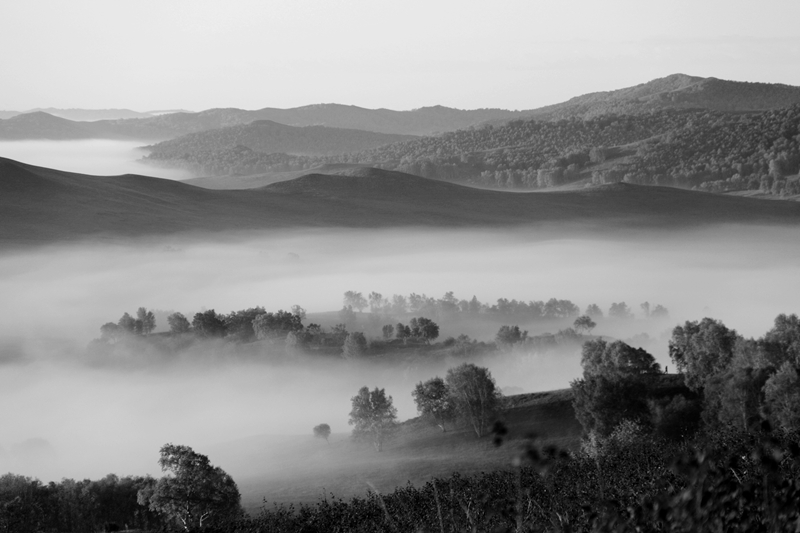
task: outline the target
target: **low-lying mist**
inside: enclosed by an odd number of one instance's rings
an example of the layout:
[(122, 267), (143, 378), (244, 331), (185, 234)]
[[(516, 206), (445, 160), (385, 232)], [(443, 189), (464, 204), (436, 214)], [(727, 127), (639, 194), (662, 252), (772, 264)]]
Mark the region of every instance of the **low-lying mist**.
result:
[[(712, 316), (746, 336), (762, 336), (778, 313), (799, 312), (800, 252), (794, 229), (725, 227), (680, 234), (631, 232), (611, 238), (543, 239), (534, 231), (307, 231), (257, 236), (230, 235), (212, 242), (181, 237), (126, 245), (90, 244), (0, 253), (0, 293), (7, 308), (0, 323), (0, 399), (6, 407), (0, 420), (0, 469), (47, 479), (97, 477), (107, 474), (157, 474), (158, 448), (166, 442), (190, 445), (200, 452), (216, 444), (259, 434), (308, 434), (316, 423), (329, 422), (335, 434), (346, 435), (350, 399), (361, 386), (381, 387), (394, 397), (400, 421), (416, 415), (411, 393), (414, 384), (459, 363), (457, 356), (428, 363), (361, 364), (336, 358), (294, 361), (277, 358), (267, 346), (259, 357), (237, 357), (235, 349), (226, 346), (182, 353), (179, 360), (166, 364), (134, 363), (101, 365), (87, 356), (87, 344), (100, 335), (99, 327), (143, 306), (162, 316), (178, 310), (191, 319), (194, 313), (212, 308), (221, 313), (258, 306), (272, 312), (299, 304), (309, 312), (308, 322), (335, 323), (344, 291), (379, 292), (385, 297), (423, 293), (438, 298), (452, 290), (457, 298), (493, 304), (498, 298), (524, 300), (568, 299), (583, 309), (594, 302), (606, 313), (613, 302), (625, 302), (637, 314), (642, 301), (667, 307), (669, 320), (600, 320), (594, 334), (627, 339), (648, 349), (665, 366), (669, 332), (678, 322)], [(579, 345), (571, 349), (545, 353), (492, 354), (478, 361), (490, 369), (499, 386), (527, 392), (565, 387), (580, 374)], [(479, 326), (431, 316), (441, 324), (440, 340), (464, 333), (480, 341), (492, 342), (499, 323)], [(533, 335), (568, 327), (567, 323), (519, 323)], [(167, 331), (167, 324), (160, 317), (156, 331)]]
[(146, 143), (139, 141), (132, 141), (101, 139), (67, 140), (62, 141), (42, 140), (14, 141), (0, 141), (0, 156), (16, 160), (28, 164), (84, 174), (109, 176), (127, 174), (138, 174), (176, 180), (188, 179), (194, 176), (180, 169), (159, 168), (137, 162), (147, 153), (139, 149)]

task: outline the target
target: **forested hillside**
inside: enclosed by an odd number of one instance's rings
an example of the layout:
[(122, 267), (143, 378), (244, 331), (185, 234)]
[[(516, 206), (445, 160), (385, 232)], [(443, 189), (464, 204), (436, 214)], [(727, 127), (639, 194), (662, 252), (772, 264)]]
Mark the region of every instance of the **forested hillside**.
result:
[(356, 153), (327, 157), (300, 157), (283, 154), (267, 154), (239, 146), (218, 150), (174, 151), (165, 156), (160, 154), (158, 163), (187, 168), (202, 174), (250, 174), (305, 169), (328, 163), (359, 163), (433, 178), (464, 182), (490, 187), (517, 188), (545, 188), (576, 182), (600, 184), (622, 181), (639, 184), (693, 187), (713, 191), (724, 191), (748, 189), (783, 196), (800, 194), (800, 184), (794, 176), (800, 166), (800, 104), (786, 108), (751, 114), (668, 110), (636, 115), (611, 115), (584, 120), (574, 119), (553, 121), (515, 120), (502, 127), (475, 128), (388, 145)]

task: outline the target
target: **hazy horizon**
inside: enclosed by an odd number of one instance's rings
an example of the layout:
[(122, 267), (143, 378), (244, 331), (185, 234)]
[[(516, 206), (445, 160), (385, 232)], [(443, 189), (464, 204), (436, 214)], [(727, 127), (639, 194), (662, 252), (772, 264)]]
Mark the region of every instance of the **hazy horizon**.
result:
[(152, 1), (110, 3), (92, 0), (64, 3), (40, 0), (2, 4), (0, 17), (8, 23), (0, 38), (0, 57), (4, 66), (4, 92), (0, 100), (0, 110), (22, 110), (40, 107), (75, 108), (184, 109), (290, 107), (331, 102), (364, 107), (403, 110), (435, 105), (468, 109), (481, 108), (532, 109), (591, 92), (619, 89), (676, 73), (744, 81), (800, 85), (800, 47), (794, 24), (800, 14), (800, 5), (790, 0), (772, 0), (765, 3), (711, 1), (700, 4), (686, 0), (643, 6), (630, 0), (562, 4), (513, 0), (489, 6), (481, 2), (415, 2), (393, 5), (355, 0), (334, 3), (258, 2), (172, 2), (168, 6)]

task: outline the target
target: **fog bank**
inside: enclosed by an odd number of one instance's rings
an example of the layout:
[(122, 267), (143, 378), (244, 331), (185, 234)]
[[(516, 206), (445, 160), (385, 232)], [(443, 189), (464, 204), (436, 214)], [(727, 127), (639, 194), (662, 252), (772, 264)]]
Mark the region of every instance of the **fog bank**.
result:
[(166, 169), (140, 163), (136, 161), (147, 153), (139, 149), (146, 143), (140, 141), (132, 141), (101, 139), (84, 140), (54, 141), (46, 140), (0, 141), (0, 156), (16, 160), (28, 164), (77, 173), (108, 176), (126, 174), (137, 174), (169, 179), (180, 180), (193, 177), (190, 173), (177, 169)]
[[(650, 340), (642, 343), (667, 365), (666, 341), (670, 328), (682, 321), (714, 316), (746, 336), (762, 336), (778, 313), (799, 312), (796, 296), (800, 291), (800, 252), (795, 229), (716, 228), (700, 232), (676, 234), (631, 233), (612, 239), (543, 239), (528, 231), (305, 231), (257, 237), (232, 236), (215, 242), (178, 238), (127, 245), (79, 245), (0, 253), (0, 294), (11, 307), (0, 322), (0, 399), (7, 407), (0, 416), (0, 468), (47, 479), (97, 477), (107, 474), (157, 474), (157, 451), (166, 442), (187, 444), (202, 452), (205, 446), (258, 434), (309, 434), (313, 425), (327, 421), (336, 433), (346, 433), (350, 399), (361, 386), (383, 387), (393, 396), (402, 420), (416, 415), (410, 393), (415, 382), (440, 374), (457, 359), (426, 366), (420, 364), (356, 366), (337, 359), (308, 364), (270, 363), (268, 350), (261, 361), (242, 362), (231, 356), (212, 359), (190, 352), (174, 365), (87, 366), (85, 345), (98, 336), (100, 326), (142, 306), (164, 312), (177, 310), (188, 316), (211, 307), (222, 314), (259, 305), (272, 312), (299, 304), (312, 314), (341, 310), (344, 291), (379, 292), (386, 297), (416, 293), (440, 298), (449, 290), (462, 299), (493, 303), (499, 298), (525, 300), (570, 299), (582, 309), (595, 302), (606, 314), (611, 303), (625, 301), (635, 313), (643, 301), (666, 306), (671, 314), (666, 323), (641, 320), (600, 322), (594, 333), (624, 339), (646, 332)], [(571, 355), (522, 354), (485, 359), (499, 386), (531, 391), (566, 387), (581, 372), (575, 349)], [(463, 333), (490, 342), (498, 324), (464, 331), (443, 319), (440, 340)], [(519, 324), (535, 333), (562, 327), (554, 324)], [(162, 319), (156, 331), (168, 329)]]

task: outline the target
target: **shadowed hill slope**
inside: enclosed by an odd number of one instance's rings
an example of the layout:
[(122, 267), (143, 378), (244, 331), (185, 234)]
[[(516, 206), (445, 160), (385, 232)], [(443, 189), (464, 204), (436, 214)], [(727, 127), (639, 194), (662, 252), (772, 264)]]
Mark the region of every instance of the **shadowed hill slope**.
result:
[(368, 168), (355, 169), (348, 175), (313, 174), (250, 190), (209, 190), (174, 181), (134, 175), (102, 177), (63, 172), (0, 158), (0, 244), (44, 243), (78, 239), (166, 235), (184, 232), (211, 233), (239, 230), (268, 230), (304, 227), (492, 227), (543, 224), (574, 225), (593, 230), (645, 227), (675, 229), (722, 223), (753, 223), (794, 225), (800, 223), (800, 203), (768, 201), (657, 187), (644, 187), (622, 184), (572, 191), (541, 193), (514, 193), (482, 190), (391, 171)]

